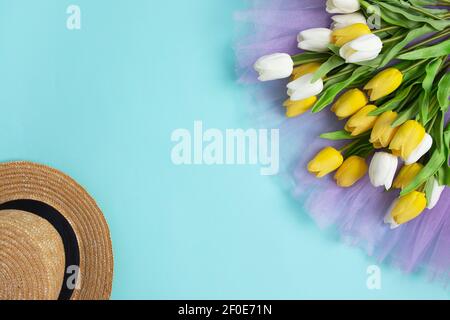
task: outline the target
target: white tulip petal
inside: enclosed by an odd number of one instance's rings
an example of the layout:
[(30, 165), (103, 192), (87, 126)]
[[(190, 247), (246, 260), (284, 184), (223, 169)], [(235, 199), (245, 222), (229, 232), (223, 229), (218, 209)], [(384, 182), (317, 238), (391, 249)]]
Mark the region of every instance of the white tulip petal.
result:
[(300, 42), (299, 41), (298, 47), (303, 50), (317, 52), (324, 52), (329, 51), (328, 45), (329, 47), (330, 42), (323, 42), (315, 40), (305, 40)]
[(349, 45), (353, 50), (360, 51), (377, 51), (377, 50), (381, 51), (383, 47), (383, 44), (381, 39), (377, 36), (373, 34), (367, 34), (369, 35), (364, 35), (350, 42)]
[(288, 90), (287, 92), (290, 97), (292, 101), (296, 101), (306, 99), (310, 97), (315, 96), (321, 93), (323, 89), (323, 79), (316, 80), (318, 81), (312, 83), (311, 81), (313, 78), (314, 74), (311, 73), (303, 76), (296, 80), (291, 82), (287, 86)]
[(329, 13), (352, 13), (357, 11), (360, 9), (360, 5), (358, 0), (327, 0), (326, 5), (326, 11)]
[(391, 165), (387, 172), (385, 183), (385, 188), (386, 190), (390, 190), (392, 186), (395, 176), (398, 166), (398, 158), (394, 156), (390, 155), (393, 157), (390, 164)]
[(340, 52), (340, 56), (345, 59), (347, 63), (356, 63), (365, 61), (369, 61), (374, 59), (378, 56), (382, 49), (383, 45), (380, 38), (374, 35), (365, 35), (354, 40), (348, 43), (341, 47)]
[(298, 38), (299, 41), (304, 40), (324, 40), (331, 41), (332, 30), (325, 28), (311, 28), (313, 29), (308, 29), (303, 31), (299, 33)]
[(433, 140), (431, 136), (427, 133), (424, 138), (417, 148), (414, 150), (405, 162), (408, 165), (415, 163), (427, 153), (431, 149), (433, 144)]
[(352, 13), (350, 14), (336, 15), (332, 17), (333, 22), (332, 25), (332, 29), (341, 29), (351, 25), (359, 23), (366, 24), (367, 24), (366, 18), (360, 13)]
[(360, 4), (358, 0), (333, 0), (335, 7), (339, 8), (346, 12), (350, 13), (358, 11), (360, 8)]
[(289, 77), (292, 74), (294, 65), (293, 61), (290, 55), (283, 53), (275, 53), (275, 54), (264, 56), (258, 59), (254, 65), (254, 69), (259, 73), (259, 81), (267, 81), (281, 79)]
[(383, 152), (377, 152), (374, 156), (371, 162), (369, 169), (369, 174), (370, 180), (373, 186), (376, 187), (384, 186), (388, 191), (392, 186), (392, 185), (398, 165), (398, 158), (389, 153)]
[(332, 32), (330, 29), (322, 28), (314, 28), (303, 31), (299, 33), (297, 39), (299, 43), (298, 46), (300, 49), (317, 52), (324, 52), (329, 50), (328, 46), (331, 42), (331, 36)]
[(385, 176), (384, 167), (382, 161), (381, 162), (382, 154), (380, 153), (376, 153), (373, 158), (370, 165), (369, 170), (369, 174), (370, 180), (373, 186), (375, 187), (379, 187), (383, 185), (384, 185)]
[(446, 187), (444, 186), (440, 186), (438, 181), (435, 179), (434, 178), (433, 188), (431, 196), (431, 199), (428, 199), (428, 203), (427, 208), (431, 210), (432, 209), (437, 205), (440, 199), (442, 194), (444, 191)]
[(346, 63), (356, 63), (373, 60), (379, 56), (380, 51), (358, 51), (346, 57)]

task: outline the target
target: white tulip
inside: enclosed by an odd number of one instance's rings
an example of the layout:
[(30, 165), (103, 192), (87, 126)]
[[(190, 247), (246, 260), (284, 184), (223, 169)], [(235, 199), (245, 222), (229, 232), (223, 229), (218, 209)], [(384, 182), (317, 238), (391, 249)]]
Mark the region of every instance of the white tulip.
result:
[(274, 53), (276, 54), (267, 55), (262, 57), (255, 62), (254, 68), (259, 74), (258, 80), (263, 81), (268, 81), (286, 78), (290, 76), (293, 71), (294, 63), (290, 55), (283, 53)]
[(360, 37), (344, 45), (340, 50), (340, 56), (345, 59), (347, 63), (355, 63), (372, 60), (378, 57), (383, 48), (383, 44), (380, 38), (373, 34), (369, 34)]
[(432, 193), (431, 192), (431, 197), (432, 198), (428, 199), (428, 203), (427, 208), (431, 210), (432, 209), (437, 205), (440, 199), (440, 198), (446, 187), (444, 186), (440, 186), (438, 181), (435, 179), (434, 178)]
[(350, 14), (336, 15), (332, 17), (333, 22), (331, 26), (332, 29), (341, 29), (351, 25), (360, 23), (364, 24), (368, 24), (364, 15), (360, 13), (352, 13)]
[(315, 82), (312, 81), (314, 74), (310, 73), (303, 76), (294, 81), (290, 82), (287, 86), (288, 90), (287, 93), (290, 97), (290, 100), (295, 101), (303, 100), (317, 95), (321, 93), (324, 87), (323, 81), (324, 80), (320, 79)]
[(405, 162), (408, 165), (415, 163), (430, 150), (433, 144), (433, 140), (431, 136), (427, 133), (424, 138), (417, 148), (414, 150)]
[(336, 13), (353, 13), (359, 10), (360, 10), (360, 4), (358, 0), (327, 0), (326, 5), (326, 11), (333, 14)]
[(388, 191), (392, 186), (393, 182), (398, 165), (398, 158), (391, 154), (384, 152), (379, 152), (374, 155), (369, 168), (369, 174), (370, 180), (373, 186), (377, 187), (384, 186)]
[(303, 31), (299, 33), (297, 38), (298, 42), (298, 47), (304, 50), (316, 52), (325, 52), (329, 50), (328, 46), (331, 44), (331, 38), (332, 30), (325, 28), (314, 28)]

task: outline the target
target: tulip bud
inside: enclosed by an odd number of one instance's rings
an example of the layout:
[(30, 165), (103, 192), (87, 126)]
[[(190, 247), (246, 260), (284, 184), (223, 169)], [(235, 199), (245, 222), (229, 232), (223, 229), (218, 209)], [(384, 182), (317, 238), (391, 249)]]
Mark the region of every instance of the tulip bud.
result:
[(370, 130), (374, 127), (375, 123), (377, 120), (377, 116), (370, 116), (369, 114), (378, 108), (374, 105), (367, 105), (350, 118), (345, 127), (346, 131), (351, 133), (352, 136), (357, 136)]
[(288, 90), (287, 93), (291, 100), (294, 101), (303, 100), (315, 96), (319, 95), (322, 91), (324, 87), (323, 81), (322, 79), (316, 80), (318, 81), (312, 82), (314, 74), (310, 73), (299, 78), (291, 82), (287, 86)]
[(379, 73), (371, 80), (367, 84), (364, 88), (364, 90), (367, 90), (371, 101), (375, 101), (379, 99), (387, 96), (395, 91), (401, 85), (403, 80), (403, 76), (402, 72), (395, 68), (389, 68)]
[(295, 101), (293, 101), (289, 99), (284, 102), (283, 106), (286, 107), (286, 116), (289, 118), (293, 118), (303, 114), (310, 110), (317, 101), (317, 98), (318, 97), (314, 96), (303, 100)]
[(327, 147), (320, 152), (308, 165), (308, 171), (313, 174), (318, 178), (321, 178), (325, 176), (339, 168), (342, 164), (344, 160), (340, 152), (335, 149), (331, 147)]
[(314, 28), (303, 31), (299, 33), (297, 38), (298, 42), (298, 48), (309, 51), (318, 52), (324, 52), (329, 51), (328, 47), (331, 42), (331, 30), (326, 28)]
[(326, 5), (326, 11), (329, 13), (352, 13), (357, 11), (360, 10), (360, 4), (358, 0), (327, 0)]
[(352, 13), (350, 14), (336, 15), (332, 17), (333, 22), (331, 26), (331, 29), (335, 30), (336, 29), (341, 29), (357, 23), (367, 24), (366, 18), (360, 13)]
[(433, 144), (433, 139), (429, 134), (425, 134), (425, 136), (422, 141), (419, 145), (411, 154), (405, 161), (406, 164), (411, 164), (416, 162), (426, 154), (431, 148)]
[(425, 130), (422, 125), (417, 122), (413, 120), (409, 120), (402, 125), (398, 130), (390, 144), (389, 148), (395, 156), (401, 157), (404, 160), (408, 160), (409, 157), (412, 156), (414, 151), (416, 151), (424, 139), (426, 135)]
[(301, 77), (308, 74), (313, 73), (315, 73), (321, 66), (321, 64), (319, 63), (308, 63), (299, 66), (295, 68), (294, 69), (292, 73), (292, 80), (296, 80)]
[(369, 168), (369, 174), (370, 180), (373, 186), (376, 187), (384, 186), (388, 190), (391, 188), (398, 165), (398, 158), (389, 153), (383, 152), (379, 152), (374, 155)]
[(362, 178), (365, 176), (368, 170), (368, 167), (364, 158), (357, 156), (352, 156), (346, 159), (335, 175), (334, 179), (337, 181), (337, 185), (344, 188), (347, 188), (352, 186)]
[(258, 80), (263, 81), (268, 81), (286, 78), (292, 74), (294, 64), (292, 59), (290, 55), (283, 53), (275, 53), (275, 54), (264, 56), (257, 60), (253, 68), (260, 74)]
[(387, 111), (378, 117), (372, 130), (370, 141), (376, 149), (379, 149), (388, 147), (395, 135), (398, 129), (392, 127), (393, 122), (397, 119), (398, 115), (396, 112), (391, 111)]
[(394, 202), (385, 219), (385, 224), (390, 224), (392, 229), (394, 229), (404, 224), (413, 220), (419, 216), (426, 209), (427, 202), (425, 194), (421, 192), (414, 191), (401, 197)]
[(360, 37), (352, 41), (345, 44), (340, 50), (340, 56), (345, 59), (347, 63), (355, 63), (372, 60), (378, 57), (383, 48), (383, 44), (380, 38), (373, 34), (369, 34)]
[(408, 165), (404, 166), (400, 171), (395, 180), (394, 179), (393, 187), (397, 189), (403, 189), (410, 185), (423, 168), (423, 165), (415, 163), (416, 164)]
[(332, 43), (340, 47), (341, 47), (347, 43), (351, 42), (351, 41), (359, 38), (362, 36), (371, 34), (371, 31), (367, 25), (362, 23), (358, 23), (343, 28), (334, 30), (331, 35), (331, 39)]
[(431, 210), (432, 209), (437, 205), (440, 199), (440, 198), (446, 187), (444, 186), (440, 186), (439, 182), (435, 179), (434, 178), (433, 187), (430, 199), (428, 199), (428, 204), (427, 208)]
[(361, 90), (357, 89), (350, 89), (340, 97), (338, 99), (334, 104), (330, 110), (335, 113), (338, 118), (343, 119), (352, 116), (360, 110), (366, 105), (368, 101), (365, 95)]

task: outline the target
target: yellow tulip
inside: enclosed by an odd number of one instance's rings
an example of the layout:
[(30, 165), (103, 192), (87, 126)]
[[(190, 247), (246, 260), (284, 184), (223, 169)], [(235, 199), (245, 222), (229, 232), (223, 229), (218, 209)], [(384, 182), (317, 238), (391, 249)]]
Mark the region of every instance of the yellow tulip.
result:
[(400, 171), (393, 184), (393, 187), (399, 189), (403, 189), (413, 182), (413, 181), (423, 168), (423, 165), (416, 163), (409, 165), (405, 165)]
[(297, 101), (293, 101), (289, 99), (284, 102), (283, 106), (286, 107), (286, 116), (289, 118), (293, 118), (305, 113), (313, 107), (313, 106), (316, 102), (318, 100), (316, 96), (315, 96), (302, 100)]
[(367, 90), (370, 97), (370, 101), (375, 101), (379, 99), (387, 96), (395, 91), (402, 84), (403, 80), (403, 76), (402, 72), (395, 68), (388, 68), (377, 75), (371, 80), (367, 84), (364, 88), (364, 90)]
[(375, 123), (377, 120), (377, 116), (370, 116), (369, 114), (378, 108), (374, 105), (367, 105), (350, 118), (345, 127), (346, 131), (351, 133), (352, 136), (357, 136), (370, 130), (374, 127)]
[(335, 113), (338, 118), (343, 119), (353, 115), (363, 108), (363, 107), (367, 105), (368, 101), (366, 96), (361, 90), (357, 89), (351, 89), (342, 95), (334, 104), (330, 110)]
[(301, 65), (298, 67), (294, 68), (292, 75), (292, 80), (294, 81), (303, 76), (311, 73), (315, 73), (321, 66), (321, 64), (319, 63), (309, 63), (307, 64)]
[(398, 225), (404, 224), (416, 218), (425, 210), (427, 203), (426, 197), (424, 193), (420, 192), (414, 191), (400, 198), (396, 201), (390, 214), (390, 218)]
[(335, 175), (334, 179), (337, 181), (337, 185), (345, 188), (353, 186), (357, 182), (366, 175), (367, 171), (368, 171), (368, 167), (364, 158), (357, 156), (352, 156), (346, 159)]
[(340, 29), (334, 30), (332, 33), (332, 43), (340, 47), (351, 41), (368, 34), (372, 34), (370, 28), (365, 24), (361, 23), (357, 23)]
[(412, 120), (409, 120), (400, 127), (391, 142), (389, 148), (395, 156), (401, 157), (404, 160), (408, 159), (408, 158), (412, 153), (420, 144), (423, 140), (425, 136), (426, 132), (423, 126), (416, 121)]
[(308, 165), (308, 171), (313, 174), (318, 178), (321, 178), (325, 176), (339, 168), (342, 164), (344, 160), (343, 157), (339, 151), (331, 147), (327, 147), (320, 152)]
[(387, 111), (378, 117), (373, 128), (370, 141), (376, 149), (379, 149), (388, 147), (397, 132), (398, 128), (393, 128), (392, 126), (393, 122), (397, 119), (398, 115), (396, 112), (391, 111)]

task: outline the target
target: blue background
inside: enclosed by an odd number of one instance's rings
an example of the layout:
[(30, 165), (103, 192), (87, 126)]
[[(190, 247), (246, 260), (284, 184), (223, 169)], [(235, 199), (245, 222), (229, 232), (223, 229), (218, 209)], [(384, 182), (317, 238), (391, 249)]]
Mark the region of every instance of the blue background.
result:
[[(210, 167), (206, 166), (176, 167), (171, 162), (171, 132), (179, 127), (191, 129), (195, 120), (201, 120), (209, 128), (246, 128), (253, 125), (246, 112), (250, 105), (243, 98), (246, 89), (235, 84), (232, 46), (235, 26), (232, 16), (234, 11), (245, 7), (244, 0), (178, 0), (168, 1), (134, 0), (77, 0), (69, 1), (39, 0), (0, 0), (0, 102), (2, 125), (0, 142), (1, 160), (30, 160), (51, 165), (69, 174), (89, 190), (104, 211), (111, 228), (115, 258), (114, 299), (141, 299), (254, 298), (275, 299), (344, 298), (369, 299), (450, 298), (449, 291), (436, 284), (431, 284), (421, 275), (407, 276), (388, 266), (382, 265), (382, 291), (369, 291), (366, 286), (366, 269), (375, 262), (358, 249), (348, 247), (337, 240), (332, 231), (322, 232), (280, 187), (276, 178), (261, 177), (257, 167)], [(68, 4), (80, 5), (82, 12), (82, 30), (70, 32), (66, 27)]]

